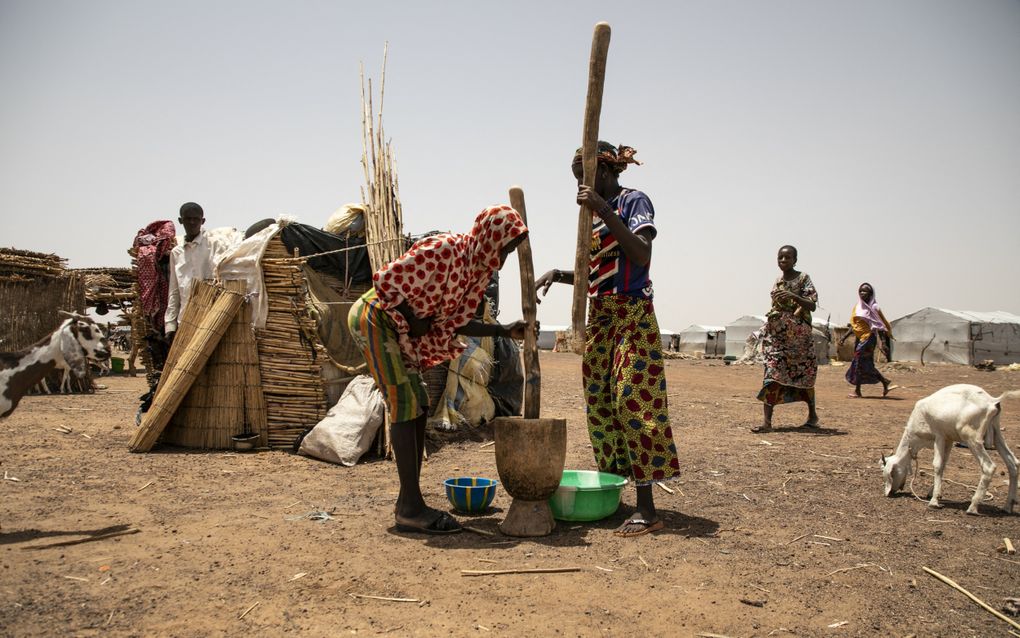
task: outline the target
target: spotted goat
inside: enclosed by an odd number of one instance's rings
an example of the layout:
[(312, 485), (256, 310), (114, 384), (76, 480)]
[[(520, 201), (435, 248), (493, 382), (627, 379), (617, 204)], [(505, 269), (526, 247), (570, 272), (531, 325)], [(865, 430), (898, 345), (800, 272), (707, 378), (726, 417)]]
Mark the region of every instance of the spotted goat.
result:
[(85, 377), (89, 368), (89, 360), (106, 363), (111, 357), (106, 338), (98, 325), (86, 316), (61, 311), (66, 318), (54, 332), (24, 350), (17, 352), (0, 352), (0, 418), (10, 416), (24, 395), (55, 369), (69, 371), (79, 378)]

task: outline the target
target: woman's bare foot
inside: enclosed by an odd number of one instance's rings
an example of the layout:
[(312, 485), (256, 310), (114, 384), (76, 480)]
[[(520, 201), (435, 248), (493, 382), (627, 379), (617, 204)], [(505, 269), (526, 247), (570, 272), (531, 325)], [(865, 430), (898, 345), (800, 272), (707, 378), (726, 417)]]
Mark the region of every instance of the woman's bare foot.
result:
[(615, 535), (622, 537), (631, 537), (643, 535), (660, 530), (664, 527), (663, 521), (657, 517), (650, 519), (646, 519), (641, 517), (640, 513), (636, 513), (630, 517), (619, 527), (614, 532)]

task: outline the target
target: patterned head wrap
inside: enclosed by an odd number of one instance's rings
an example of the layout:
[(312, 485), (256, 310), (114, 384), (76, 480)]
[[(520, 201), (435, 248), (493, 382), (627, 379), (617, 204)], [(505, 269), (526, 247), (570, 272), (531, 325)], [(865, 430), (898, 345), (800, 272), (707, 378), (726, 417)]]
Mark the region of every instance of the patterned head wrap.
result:
[[(409, 251), (374, 274), (373, 282), (380, 300), (395, 324), (404, 361), (416, 368), (425, 369), (459, 356), (465, 347), (454, 332), (474, 317), (492, 275), (500, 266), (501, 251), (514, 240), (528, 231), (517, 211), (508, 206), (494, 206), (484, 210), (477, 216), (470, 234), (444, 233), (425, 238), (415, 243)], [(413, 339), (408, 336), (409, 326), (397, 307), (406, 301), (418, 318), (432, 317), (432, 330), (419, 338)]]
[[(626, 169), (628, 164), (633, 164), (640, 165), (643, 163), (633, 158), (637, 151), (632, 147), (624, 145), (616, 146), (604, 141), (599, 141), (597, 147), (597, 162), (601, 163), (607, 166), (617, 174)], [(578, 147), (574, 155), (573, 164), (582, 161), (582, 149)]]

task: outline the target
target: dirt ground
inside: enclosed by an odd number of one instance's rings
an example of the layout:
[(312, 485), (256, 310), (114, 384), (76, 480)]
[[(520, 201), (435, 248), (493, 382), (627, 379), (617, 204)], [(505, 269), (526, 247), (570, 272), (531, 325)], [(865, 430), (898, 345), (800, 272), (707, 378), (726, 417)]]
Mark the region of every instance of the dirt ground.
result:
[[(655, 496), (669, 528), (655, 535), (623, 540), (612, 535), (635, 501), (630, 487), (616, 516), (593, 524), (563, 524), (549, 537), (522, 541), (501, 536), (496, 528), (510, 500), (501, 489), (490, 512), (469, 521), (494, 536), (467, 533), (445, 537), (401, 536), (391, 528), (396, 473), (391, 462), (368, 462), (348, 469), (284, 453), (201, 453), (163, 448), (152, 454), (131, 454), (127, 449), (143, 378), (106, 377), (95, 395), (28, 397), (11, 417), (1, 422), (0, 481), (0, 634), (13, 636), (102, 635), (133, 636), (338, 635), (675, 636), (1007, 636), (1007, 625), (922, 570), (925, 565), (950, 577), (999, 610), (1004, 596), (1020, 596), (1020, 558), (995, 552), (1005, 536), (1020, 546), (1020, 518), (1003, 514), (1006, 477), (999, 457), (990, 499), (977, 518), (964, 513), (979, 471), (968, 451), (956, 448), (946, 470), (945, 509), (932, 510), (910, 495), (884, 498), (878, 457), (893, 450), (915, 400), (953, 382), (976, 383), (994, 394), (1020, 386), (1020, 374), (941, 365), (888, 371), (900, 388), (891, 399), (849, 400), (843, 367), (823, 367), (817, 383), (823, 429), (815, 433), (796, 428), (806, 414), (802, 405), (776, 409), (777, 431), (763, 436), (747, 431), (760, 417), (760, 368), (709, 361), (669, 361), (671, 413), (685, 473), (672, 494), (656, 489)], [(593, 469), (580, 399), (579, 360), (575, 355), (542, 353), (544, 415), (569, 419), (568, 468)], [(448, 506), (440, 482), (455, 475), (497, 476), (490, 434), (484, 428), (435, 452), (424, 467), (422, 486), (431, 504)], [(579, 567), (574, 573), (464, 577), (460, 570)], [(31, 550), (37, 546), (95, 535), (120, 525), (140, 532), (77, 545)], [(1002, 421), (1015, 449), (1020, 447), (1020, 401), (1006, 401)], [(915, 492), (924, 497), (931, 485), (931, 452), (923, 452)], [(309, 513), (330, 511), (332, 520), (310, 520)], [(404, 603), (357, 595), (412, 599)]]

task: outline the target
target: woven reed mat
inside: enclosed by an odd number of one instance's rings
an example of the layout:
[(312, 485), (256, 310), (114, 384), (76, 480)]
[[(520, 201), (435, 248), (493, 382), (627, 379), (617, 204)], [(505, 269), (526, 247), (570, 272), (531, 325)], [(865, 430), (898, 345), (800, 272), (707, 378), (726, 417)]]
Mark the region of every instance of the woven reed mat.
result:
[(129, 447), (132, 452), (145, 452), (151, 450), (219, 343), (241, 307), (244, 299), (241, 294), (225, 290), (199, 281), (181, 318), (179, 327), (153, 402), (131, 442)]
[[(258, 447), (267, 446), (265, 405), (262, 393), (257, 352), (251, 326), (251, 304), (244, 303), (218, 345), (160, 437), (162, 442), (189, 448), (214, 449), (233, 449), (233, 436), (246, 432), (259, 435)], [(245, 281), (223, 281), (225, 290), (240, 293), (246, 293)]]

